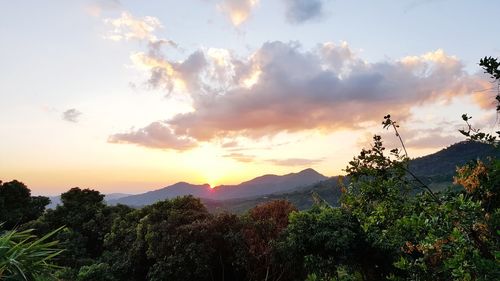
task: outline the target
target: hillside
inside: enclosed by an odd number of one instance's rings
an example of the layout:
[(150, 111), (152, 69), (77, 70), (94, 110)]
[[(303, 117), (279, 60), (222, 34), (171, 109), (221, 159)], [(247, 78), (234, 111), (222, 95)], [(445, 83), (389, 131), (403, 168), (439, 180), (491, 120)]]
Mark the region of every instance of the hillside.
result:
[[(260, 203), (278, 199), (285, 199), (290, 201), (300, 209), (306, 209), (313, 205), (312, 193), (316, 193), (332, 205), (338, 205), (340, 194), (338, 186), (337, 177), (328, 178), (311, 169), (306, 169), (297, 173), (292, 173), (285, 175), (264, 175), (236, 185), (224, 185), (218, 186), (213, 189), (208, 185), (195, 185), (184, 182), (180, 182), (173, 185), (141, 194), (126, 196), (115, 199), (108, 199), (108, 204), (124, 204), (132, 206), (144, 206), (162, 200), (185, 195), (192, 195), (201, 199), (211, 211), (220, 211), (225, 210), (240, 213)], [(475, 142), (461, 142), (452, 145), (435, 153), (410, 160), (410, 169), (420, 178), (429, 184), (436, 191), (451, 185), (456, 167), (475, 159), (485, 159), (489, 156), (500, 156), (500, 152), (489, 145)]]
[[(469, 161), (477, 159), (485, 159), (490, 156), (500, 157), (500, 151), (486, 144), (475, 142), (459, 142), (437, 152), (429, 155), (410, 160), (410, 169), (421, 179), (427, 182), (433, 190), (438, 191), (449, 186), (452, 182), (457, 166), (461, 166)], [(333, 206), (338, 206), (341, 194), (338, 182), (338, 177), (331, 178), (290, 193), (275, 194), (256, 198), (247, 198), (235, 200), (218, 200), (202, 199), (209, 210), (213, 212), (228, 211), (238, 213), (242, 213), (251, 208), (261, 203), (273, 200), (284, 199), (290, 201), (300, 210), (308, 209), (312, 206), (314, 202), (312, 194), (316, 193), (323, 199)]]
[(480, 159), (484, 160), (489, 156), (500, 157), (500, 150), (496, 149), (490, 145), (478, 142), (464, 141), (452, 145), (435, 153), (411, 160), (410, 165), (410, 169), (420, 178), (424, 180), (428, 183), (452, 182), (457, 166), (461, 166), (472, 160)]
[(264, 175), (236, 185), (224, 185), (218, 186), (212, 189), (208, 184), (200, 185), (194, 185), (184, 182), (182, 182), (156, 190), (136, 195), (129, 196), (109, 201), (108, 204), (124, 204), (132, 206), (141, 206), (151, 204), (158, 201), (185, 195), (191, 195), (209, 200), (229, 200), (245, 198), (266, 196), (277, 193), (284, 193), (293, 191), (327, 179), (326, 177), (312, 169), (307, 169), (296, 173), (292, 173), (285, 175)]
[(288, 200), (300, 210), (308, 209), (314, 204), (313, 193), (317, 194), (324, 200), (333, 206), (338, 206), (341, 193), (338, 182), (338, 177), (333, 177), (328, 179), (289, 193), (274, 194), (266, 196), (252, 198), (248, 198), (228, 200), (217, 200), (202, 198), (201, 199), (210, 212), (222, 212), (226, 211), (240, 214), (259, 204), (274, 200)]

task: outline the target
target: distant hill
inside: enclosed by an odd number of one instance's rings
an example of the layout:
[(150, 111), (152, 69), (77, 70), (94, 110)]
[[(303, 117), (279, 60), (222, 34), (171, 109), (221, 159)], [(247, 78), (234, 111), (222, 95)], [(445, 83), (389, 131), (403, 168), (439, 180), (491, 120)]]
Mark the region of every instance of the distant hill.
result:
[[(435, 153), (410, 160), (410, 170), (421, 179), (428, 183), (433, 190), (438, 191), (449, 186), (452, 182), (457, 166), (463, 165), (472, 160), (480, 159), (483, 160), (491, 156), (500, 157), (500, 151), (489, 145), (476, 142), (464, 141), (452, 145)], [(229, 212), (242, 213), (255, 206), (261, 203), (273, 200), (284, 199), (293, 203), (297, 208), (301, 210), (310, 208), (314, 202), (312, 194), (316, 193), (323, 199), (333, 206), (338, 206), (341, 194), (338, 182), (338, 177), (334, 177), (292, 192), (277, 194), (255, 198), (246, 198), (234, 200), (219, 200), (201, 199), (210, 211), (214, 212), (229, 211)]]
[(500, 150), (497, 149), (490, 145), (482, 143), (469, 141), (464, 141), (452, 145), (435, 153), (425, 156), (413, 159), (410, 163), (410, 170), (423, 180), (429, 183), (452, 182), (456, 171), (456, 168), (465, 164), (470, 161), (479, 159), (484, 160), (489, 156), (500, 157)]
[(117, 204), (122, 204), (132, 206), (140, 206), (149, 205), (161, 200), (168, 199), (180, 196), (188, 195), (192, 195), (196, 197), (201, 197), (201, 198), (209, 196), (211, 189), (208, 184), (200, 185), (195, 185), (184, 182), (179, 182), (179, 183), (159, 189), (140, 194), (128, 196), (114, 200), (111, 200), (107, 203), (112, 205)]
[[(312, 194), (316, 193), (330, 204), (334, 206), (338, 205), (339, 199), (341, 194), (338, 183), (338, 177), (328, 178), (312, 169), (306, 169), (297, 173), (292, 173), (285, 175), (264, 175), (236, 185), (224, 185), (218, 186), (213, 189), (207, 184), (197, 185), (181, 182), (159, 189), (136, 195), (118, 194), (112, 194), (106, 195), (106, 201), (110, 204), (124, 204), (138, 207), (151, 204), (158, 201), (186, 195), (192, 195), (201, 199), (210, 211), (229, 211), (239, 213), (243, 212), (261, 203), (278, 199), (287, 199), (300, 209), (310, 208), (314, 202)], [(454, 144), (433, 154), (410, 160), (410, 170), (434, 189), (439, 190), (450, 185), (457, 167), (463, 165), (469, 161), (479, 159), (485, 159), (489, 156), (500, 157), (500, 151), (487, 144), (466, 141)], [(59, 197), (51, 198), (54, 202), (49, 206), (55, 206), (60, 201)]]
[[(105, 194), (105, 198), (104, 198), (106, 202), (128, 196), (130, 196), (130, 194), (120, 193), (112, 193), (110, 194)], [(57, 205), (61, 204), (61, 200), (60, 196), (50, 196), (49, 198), (51, 202), (47, 207), (49, 209), (54, 209)]]
[(274, 200), (278, 200), (281, 199), (290, 201), (293, 204), (300, 210), (309, 209), (314, 204), (313, 193), (315, 193), (332, 206), (338, 206), (341, 193), (338, 181), (338, 177), (333, 177), (328, 179), (296, 190), (291, 192), (276, 194), (251, 198), (246, 198), (227, 200), (217, 200), (202, 198), (201, 199), (210, 212), (222, 212), (226, 211), (236, 213), (243, 213), (259, 204)]
[(244, 182), (237, 185), (222, 185), (215, 188), (209, 196), (203, 198), (210, 198), (220, 200), (260, 196), (278, 193), (288, 192), (302, 188), (321, 181), (328, 178), (314, 170), (309, 168), (296, 173), (291, 173), (283, 176), (271, 175), (266, 175), (255, 178), (249, 181)]
[(292, 173), (280, 176), (276, 175), (264, 175), (236, 185), (224, 185), (218, 186), (212, 189), (208, 184), (200, 185), (193, 185), (185, 182), (181, 182), (156, 190), (136, 195), (129, 196), (114, 200), (110, 200), (108, 204), (124, 204), (132, 206), (141, 206), (151, 204), (158, 201), (185, 195), (191, 195), (209, 200), (225, 200), (257, 197), (279, 193), (290, 192), (327, 179), (328, 178), (312, 169), (307, 169), (296, 173)]

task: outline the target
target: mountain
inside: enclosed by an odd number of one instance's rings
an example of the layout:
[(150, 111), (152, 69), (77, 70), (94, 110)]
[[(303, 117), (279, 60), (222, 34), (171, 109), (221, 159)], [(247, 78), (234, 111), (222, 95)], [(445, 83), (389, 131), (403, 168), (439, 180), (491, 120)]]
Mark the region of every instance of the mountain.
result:
[(111, 193), (109, 194), (105, 194), (105, 200), (108, 201), (116, 199), (118, 199), (129, 196), (132, 194), (118, 193)]
[[(144, 206), (162, 200), (185, 195), (192, 195), (201, 199), (210, 211), (228, 211), (241, 213), (261, 203), (272, 200), (283, 199), (289, 200), (300, 209), (310, 208), (314, 202), (313, 194), (317, 194), (323, 199), (333, 206), (338, 205), (341, 194), (336, 177), (328, 178), (312, 169), (307, 169), (302, 171), (281, 176), (275, 175), (264, 175), (236, 185), (222, 185), (211, 189), (208, 184), (200, 185), (195, 185), (184, 182), (180, 182), (167, 187), (137, 195), (117, 194), (106, 195), (106, 201), (110, 204), (124, 204), (132, 206)], [(436, 191), (440, 190), (451, 185), (456, 168), (472, 160), (480, 159), (484, 160), (490, 156), (500, 157), (500, 151), (489, 145), (476, 142), (465, 141), (454, 144), (435, 153), (410, 160), (409, 166), (411, 171)], [(60, 203), (59, 197), (50, 199)], [(50, 206), (56, 206), (53, 202)]]
[[(491, 156), (500, 158), (500, 150), (496, 149), (490, 145), (476, 142), (464, 141), (452, 145), (435, 153), (410, 160), (409, 166), (411, 171), (430, 186), (434, 191), (438, 191), (448, 187), (452, 184), (453, 178), (457, 167), (465, 164), (470, 161), (479, 159), (484, 160)], [(237, 213), (242, 213), (259, 204), (270, 201), (282, 199), (287, 200), (294, 204), (299, 210), (308, 209), (314, 204), (313, 194), (315, 193), (332, 206), (338, 206), (341, 194), (338, 182), (338, 177), (334, 177), (294, 191), (253, 198), (247, 198), (228, 200), (215, 200), (202, 198), (203, 202), (211, 212), (216, 212), (227, 211)]]
[(132, 206), (142, 206), (152, 204), (158, 201), (170, 198), (186, 195), (191, 195), (202, 198), (204, 197), (208, 197), (211, 191), (211, 187), (207, 184), (201, 185), (194, 185), (184, 182), (180, 182), (175, 184), (161, 189), (155, 190), (140, 194), (128, 196), (114, 200), (110, 200), (108, 203), (113, 205), (116, 204), (122, 204)]
[(181, 182), (156, 190), (141, 194), (124, 197), (116, 200), (110, 200), (108, 204), (124, 204), (134, 206), (141, 206), (151, 204), (158, 201), (179, 196), (188, 195), (192, 195), (196, 197), (215, 200), (222, 200), (237, 199), (263, 196), (278, 193), (289, 192), (303, 188), (326, 179), (326, 177), (312, 169), (308, 169), (295, 173), (280, 176), (276, 175), (264, 175), (236, 185), (221, 185), (212, 189), (208, 184), (200, 185), (193, 185), (185, 182)]
[(435, 153), (417, 158), (411, 160), (409, 166), (411, 171), (420, 178), (428, 183), (452, 182), (456, 171), (456, 168), (465, 164), (470, 161), (479, 159), (484, 160), (491, 156), (499, 158), (500, 156), (500, 150), (497, 149), (490, 145), (482, 143), (470, 141), (463, 141), (452, 145)]
[[(119, 198), (130, 196), (130, 194), (120, 193), (112, 193), (110, 194), (105, 194), (105, 201), (108, 202), (111, 200), (112, 200), (121, 199)], [(49, 198), (51, 202), (47, 207), (49, 209), (54, 209), (57, 205), (61, 204), (61, 200), (60, 196), (50, 196)]]
[(287, 192), (305, 187), (328, 178), (310, 168), (302, 171), (281, 176), (273, 175), (264, 175), (242, 183), (238, 185), (223, 185), (216, 187), (212, 193), (207, 197), (203, 198), (222, 200), (251, 197)]
[(300, 210), (309, 209), (315, 203), (313, 195), (314, 193), (329, 204), (333, 206), (339, 206), (341, 192), (337, 177), (333, 177), (314, 184), (286, 193), (279, 193), (263, 196), (251, 198), (247, 198), (224, 200), (217, 200), (202, 198), (200, 198), (210, 212), (222, 212), (226, 211), (239, 214), (243, 213), (259, 204), (275, 200), (285, 200), (289, 201)]

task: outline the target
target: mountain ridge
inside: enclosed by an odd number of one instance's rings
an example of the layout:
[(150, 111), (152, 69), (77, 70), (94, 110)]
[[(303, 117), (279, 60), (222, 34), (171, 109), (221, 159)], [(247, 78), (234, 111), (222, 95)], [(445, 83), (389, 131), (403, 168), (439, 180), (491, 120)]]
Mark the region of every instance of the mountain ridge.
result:
[[(435, 192), (451, 187), (457, 166), (463, 165), (472, 160), (484, 160), (488, 157), (492, 156), (500, 158), (500, 150), (496, 149), (490, 145), (477, 142), (463, 141), (451, 145), (434, 153), (416, 158), (410, 160), (409, 167), (421, 180), (426, 181), (430, 188)], [(341, 191), (338, 181), (339, 177), (335, 176), (307, 187), (290, 192), (255, 198), (246, 198), (231, 200), (215, 200), (200, 198), (211, 212), (230, 211), (228, 212), (242, 213), (259, 204), (274, 200), (287, 200), (291, 202), (300, 210), (308, 209), (315, 203), (312, 194), (315, 193), (332, 206), (340, 206)], [(347, 184), (347, 176), (344, 180), (344, 184)], [(459, 185), (453, 187), (459, 189)]]
[(139, 194), (108, 201), (109, 204), (124, 204), (134, 206), (141, 206), (151, 204), (158, 201), (185, 195), (192, 195), (196, 197), (217, 200), (224, 200), (262, 196), (277, 193), (282, 193), (287, 191), (291, 191), (302, 186), (306, 186), (327, 179), (327, 177), (310, 168), (298, 172), (282, 175), (266, 174), (241, 183), (236, 185), (221, 185), (211, 188), (208, 184), (196, 185), (181, 181), (169, 186)]
[[(297, 172), (283, 175), (267, 174), (233, 185), (220, 185), (212, 188), (207, 184), (191, 184), (185, 181), (181, 181), (171, 185), (139, 194), (131, 195), (117, 193), (117, 198), (113, 198), (113, 194), (108, 194), (105, 199), (109, 205), (122, 204), (137, 207), (152, 204), (158, 201), (186, 195), (192, 195), (211, 205), (210, 209), (217, 207), (222, 207), (227, 210), (237, 209), (242, 210), (259, 202), (263, 202), (273, 199), (287, 199), (307, 207), (311, 205), (313, 201), (309, 198), (312, 192), (320, 193), (321, 197), (328, 197), (328, 201), (334, 205), (340, 196), (334, 176), (329, 178), (310, 168)], [(500, 150), (497, 150), (486, 144), (468, 141), (462, 141), (449, 146), (431, 154), (415, 158), (410, 160), (410, 170), (436, 191), (450, 186), (457, 166), (461, 166), (471, 160), (480, 159), (485, 159), (489, 156), (500, 157)], [(53, 202), (50, 207), (55, 207)]]

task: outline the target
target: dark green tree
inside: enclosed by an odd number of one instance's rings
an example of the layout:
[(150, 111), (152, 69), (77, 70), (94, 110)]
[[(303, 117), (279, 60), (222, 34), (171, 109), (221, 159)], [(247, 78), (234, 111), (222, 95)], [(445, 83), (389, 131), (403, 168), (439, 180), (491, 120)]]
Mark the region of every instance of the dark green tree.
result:
[(31, 196), (31, 190), (24, 184), (16, 180), (12, 180), (14, 181), (2, 183), (0, 180), (0, 223), (4, 223), (4, 227), (7, 229), (11, 229), (15, 227), (36, 219), (42, 215), (46, 207), (50, 202), (49, 198), (41, 196)]
[(290, 217), (290, 224), (286, 231), (286, 237), (280, 244), (284, 255), (288, 255), (290, 261), (301, 261), (297, 264), (302, 264), (303, 269), (295, 274), (298, 274), (296, 280), (304, 280), (307, 274), (316, 276), (319, 280), (330, 280), (338, 277), (342, 270), (346, 270), (350, 275), (356, 275), (358, 268), (359, 258), (363, 259), (362, 255), (356, 256), (364, 250), (368, 250), (363, 244), (365, 240), (363, 236), (364, 235), (356, 219), (341, 209), (337, 208), (333, 208), (323, 205), (315, 205), (311, 210), (292, 213)]
[(58, 205), (55, 209), (47, 211), (44, 216), (35, 221), (30, 222), (26, 227), (34, 228), (40, 234), (48, 233), (53, 229), (60, 227), (65, 227), (62, 231), (57, 234), (57, 238), (65, 249), (56, 262), (66, 268), (59, 273), (59, 278), (63, 280), (75, 280), (82, 266), (90, 266), (98, 261), (102, 256), (104, 249), (104, 236), (109, 233), (114, 219), (132, 210), (128, 207), (122, 206), (107, 206), (104, 202), (104, 196), (97, 191), (88, 189), (73, 188), (61, 195), (62, 204)]
[(240, 232), (241, 224), (237, 216), (224, 214), (212, 216), (198, 199), (188, 196), (159, 202), (134, 211), (116, 219), (110, 232), (106, 237), (106, 251), (103, 257), (118, 280), (242, 280), (244, 264), (240, 259), (244, 254), (239, 246), (243, 245)]

